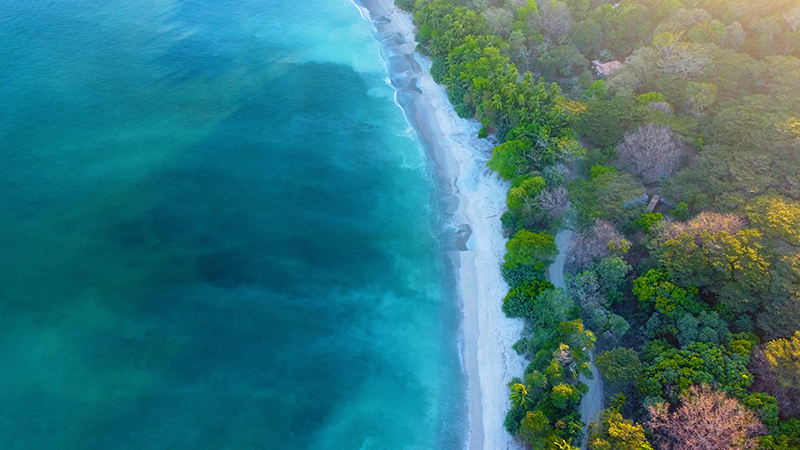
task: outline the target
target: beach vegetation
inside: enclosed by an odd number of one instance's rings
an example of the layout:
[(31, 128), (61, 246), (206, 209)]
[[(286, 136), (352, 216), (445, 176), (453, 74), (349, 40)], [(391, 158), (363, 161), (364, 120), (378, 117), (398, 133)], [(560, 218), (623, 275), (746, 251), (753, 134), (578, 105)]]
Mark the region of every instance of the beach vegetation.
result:
[(506, 316), (511, 317), (533, 318), (537, 311), (536, 305), (541, 294), (553, 288), (552, 284), (546, 281), (531, 280), (509, 291), (504, 300), (502, 309)]
[(537, 270), (544, 270), (554, 259), (558, 253), (554, 236), (545, 232), (537, 233), (528, 231), (523, 229), (516, 233), (506, 244), (507, 254), (506, 252), (504, 266), (512, 269), (522, 266), (531, 266)]
[(502, 144), (495, 147), (488, 165), (502, 177), (508, 180), (511, 180), (530, 171), (530, 163), (526, 156), (526, 152), (528, 149), (528, 144), (522, 140), (507, 141)]

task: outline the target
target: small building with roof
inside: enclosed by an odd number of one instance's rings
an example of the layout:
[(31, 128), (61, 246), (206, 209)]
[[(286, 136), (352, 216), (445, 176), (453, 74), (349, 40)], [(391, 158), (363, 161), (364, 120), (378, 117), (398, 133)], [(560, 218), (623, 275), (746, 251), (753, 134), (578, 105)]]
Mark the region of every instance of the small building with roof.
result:
[(601, 78), (605, 78), (609, 75), (614, 71), (620, 68), (623, 64), (619, 61), (613, 61), (602, 63), (598, 60), (592, 61), (596, 74)]

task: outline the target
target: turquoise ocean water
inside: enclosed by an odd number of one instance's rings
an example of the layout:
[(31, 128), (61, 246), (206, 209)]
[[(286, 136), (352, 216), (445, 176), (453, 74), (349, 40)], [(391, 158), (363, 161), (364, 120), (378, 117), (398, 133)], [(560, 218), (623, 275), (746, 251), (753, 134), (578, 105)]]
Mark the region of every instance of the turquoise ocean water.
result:
[(436, 203), (425, 155), (394, 101), (370, 26), (347, 0), (4, 0), (0, 2), (0, 447), (4, 449), (459, 449), (465, 438), (464, 380), (458, 356), (459, 309), (447, 292), (438, 241)]

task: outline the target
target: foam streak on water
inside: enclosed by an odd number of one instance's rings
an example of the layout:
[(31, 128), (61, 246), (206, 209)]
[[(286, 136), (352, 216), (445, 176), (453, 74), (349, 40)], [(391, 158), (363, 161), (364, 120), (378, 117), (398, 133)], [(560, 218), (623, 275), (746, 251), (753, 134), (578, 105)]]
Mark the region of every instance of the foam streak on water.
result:
[(141, 1), (11, 0), (0, 5), (0, 235), (0, 439), (4, 449), (443, 449), (463, 439), (459, 406), (458, 309), (443, 293), (442, 260), (433, 224), (437, 208), (425, 158), (395, 99), (369, 25), (346, 0), (145, 0)]

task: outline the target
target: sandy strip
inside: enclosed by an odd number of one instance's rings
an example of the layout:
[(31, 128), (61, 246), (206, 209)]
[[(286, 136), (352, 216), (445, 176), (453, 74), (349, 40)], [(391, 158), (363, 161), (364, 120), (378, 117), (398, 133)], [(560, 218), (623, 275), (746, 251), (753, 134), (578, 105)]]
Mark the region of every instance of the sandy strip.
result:
[[(580, 410), (582, 420), (587, 426), (584, 430), (584, 440), (581, 446), (581, 450), (585, 450), (587, 445), (586, 433), (589, 424), (599, 418), (599, 413), (603, 408), (603, 386), (600, 374), (594, 363), (594, 353), (590, 352), (590, 369), (594, 378), (589, 379), (582, 375), (579, 375), (579, 381), (585, 383), (589, 388), (587, 394), (582, 397), (579, 410)], [(564, 266), (566, 261), (567, 253), (574, 231), (567, 229), (559, 232), (555, 237), (555, 242), (559, 251), (557, 258), (549, 268), (549, 277), (552, 284), (558, 288), (565, 288)]]
[(518, 448), (502, 426), (509, 405), (507, 383), (514, 376), (522, 377), (527, 362), (511, 348), (522, 332), (523, 322), (506, 318), (501, 310), (502, 300), (508, 289), (500, 272), (506, 241), (502, 234), (500, 217), (504, 210), (508, 184), (500, 179), (486, 167), (493, 146), (488, 141), (478, 139), (479, 123), (459, 118), (448, 101), (446, 91), (435, 83), (428, 72), (429, 62), (415, 55), (414, 26), (410, 15), (394, 8), (390, 0), (356, 0), (363, 16), (372, 22), (392, 84), (396, 90), (396, 100), (417, 132), (434, 168), (440, 211), (451, 224), (453, 235), (448, 250), (448, 256), (458, 282), (458, 291), (463, 308), (464, 362), (468, 377), (468, 398), (470, 420), (469, 449), (505, 450)]

